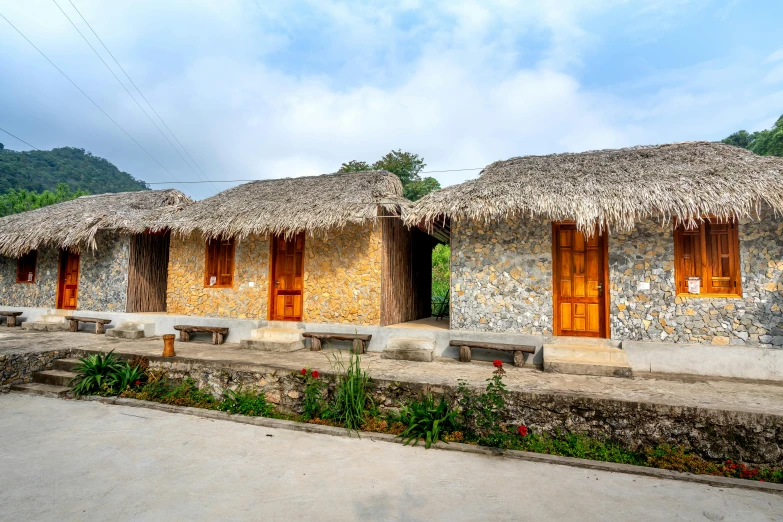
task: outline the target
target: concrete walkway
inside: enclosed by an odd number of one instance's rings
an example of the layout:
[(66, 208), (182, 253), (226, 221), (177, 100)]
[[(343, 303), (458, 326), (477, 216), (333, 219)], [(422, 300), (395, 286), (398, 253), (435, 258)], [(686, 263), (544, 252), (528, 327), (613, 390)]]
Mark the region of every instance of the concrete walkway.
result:
[[(552, 374), (529, 368), (515, 368), (508, 365), (505, 381), (510, 390), (534, 392), (553, 392), (617, 400), (783, 415), (783, 385), (779, 383), (700, 377), (679, 377), (668, 375), (645, 374), (632, 379)], [(158, 339), (131, 341), (115, 339), (89, 333), (43, 333), (12, 330), (0, 332), (0, 354), (63, 349), (113, 350), (117, 352), (159, 356), (162, 351), (162, 341)], [(395, 381), (415, 382), (437, 385), (455, 385), (459, 378), (476, 385), (483, 385), (492, 372), (491, 364), (484, 362), (461, 363), (451, 359), (439, 359), (431, 363), (420, 363), (381, 359), (379, 352), (364, 355), (363, 364), (373, 377)], [(305, 366), (322, 371), (330, 371), (329, 351), (317, 352), (303, 351), (287, 353), (273, 353), (239, 349), (238, 345), (227, 344), (218, 346), (200, 342), (176, 343), (176, 352), (179, 357), (216, 361), (234, 367), (261, 365), (289, 370), (298, 370)]]
[(293, 432), (119, 406), (9, 394), (0, 396), (0, 520), (449, 520), (703, 520), (781, 520), (783, 496), (561, 466), (415, 448), (379, 442)]

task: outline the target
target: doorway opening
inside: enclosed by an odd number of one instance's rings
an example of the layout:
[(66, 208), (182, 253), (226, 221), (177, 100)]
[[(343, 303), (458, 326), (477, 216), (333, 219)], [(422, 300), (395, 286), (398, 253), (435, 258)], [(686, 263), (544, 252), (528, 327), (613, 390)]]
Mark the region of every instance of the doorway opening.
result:
[(59, 309), (75, 310), (78, 305), (78, 291), (80, 260), (79, 254), (61, 248), (59, 256), (58, 283), (57, 291), (56, 306)]
[(302, 321), (303, 311), (304, 259), (305, 233), (300, 233), (288, 239), (283, 236), (273, 236), (271, 244), (270, 307), (269, 305), (270, 320), (287, 321)]

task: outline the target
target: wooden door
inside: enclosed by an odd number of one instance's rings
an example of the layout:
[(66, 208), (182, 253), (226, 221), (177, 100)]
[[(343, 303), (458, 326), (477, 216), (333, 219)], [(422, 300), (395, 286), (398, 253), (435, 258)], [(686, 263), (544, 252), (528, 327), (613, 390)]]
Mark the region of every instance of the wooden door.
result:
[(608, 281), (607, 248), (605, 235), (594, 235), (588, 239), (584, 233), (577, 231), (575, 224), (562, 224), (558, 223), (553, 225), (554, 299), (554, 335), (606, 338), (608, 331), (607, 319)]
[(60, 250), (60, 262), (58, 279), (57, 308), (62, 309), (77, 309), (77, 304), (79, 275), (80, 255), (64, 250)]
[(272, 267), (270, 313), (270, 319), (275, 320), (302, 321), (303, 296), (304, 254), (305, 234), (301, 233), (292, 238), (287, 240), (282, 236), (274, 236), (272, 243)]

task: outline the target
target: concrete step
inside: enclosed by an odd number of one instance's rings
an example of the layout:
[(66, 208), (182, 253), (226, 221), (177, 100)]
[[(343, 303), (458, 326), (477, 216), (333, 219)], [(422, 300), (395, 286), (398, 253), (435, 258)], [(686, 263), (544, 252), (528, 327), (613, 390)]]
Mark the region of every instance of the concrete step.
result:
[(563, 360), (548, 361), (545, 359), (543, 365), (544, 372), (578, 375), (605, 376), (628, 378), (632, 378), (633, 374), (631, 366), (627, 363), (623, 364), (612, 364), (592, 363), (563, 361)]
[(265, 327), (251, 330), (251, 340), (269, 340), (283, 342), (295, 342), (303, 340), (304, 329), (298, 329), (274, 327)]
[(77, 374), (73, 372), (64, 370), (48, 370), (35, 372), (32, 375), (33, 382), (36, 383), (67, 387), (72, 380), (77, 377)]
[(75, 367), (80, 364), (80, 360), (73, 358), (64, 358), (62, 359), (57, 359), (52, 362), (53, 369), (57, 370), (70, 371), (74, 371)]
[(570, 338), (562, 342), (546, 342), (543, 346), (543, 369), (548, 372), (587, 375), (632, 377), (632, 371), (627, 359), (627, 353), (619, 348), (619, 342), (615, 341), (587, 339), (583, 344)]
[(544, 359), (564, 359), (589, 363), (627, 363), (627, 353), (618, 348), (584, 345), (585, 346), (575, 345), (544, 344)]
[(408, 338), (390, 338), (382, 354), (382, 358), (388, 359), (413, 361), (422, 362), (432, 362), (434, 358), (435, 341), (430, 339)]
[(69, 388), (64, 386), (60, 386), (38, 383), (28, 383), (26, 384), (16, 384), (11, 386), (11, 390), (34, 395), (38, 395), (52, 397), (61, 397), (69, 392)]
[(107, 329), (105, 335), (108, 337), (112, 337), (126, 339), (138, 339), (148, 337), (153, 337), (155, 334), (155, 323), (125, 322), (121, 322), (116, 327)]
[(28, 321), (21, 324), (21, 328), (24, 330), (49, 332), (66, 331), (70, 330), (67, 322), (60, 322), (42, 321), (30, 322)]
[(262, 351), (277, 352), (291, 352), (304, 349), (304, 344), (302, 340), (294, 341), (283, 339), (245, 339), (240, 341), (240, 349), (246, 349)]

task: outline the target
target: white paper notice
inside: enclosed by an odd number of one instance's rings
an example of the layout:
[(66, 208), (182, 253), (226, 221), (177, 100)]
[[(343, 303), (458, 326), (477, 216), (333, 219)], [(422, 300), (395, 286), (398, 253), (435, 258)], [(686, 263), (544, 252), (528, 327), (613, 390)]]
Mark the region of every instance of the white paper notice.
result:
[(210, 280), (210, 286), (212, 286), (216, 284), (216, 276), (211, 276), (209, 282)]
[(700, 292), (700, 278), (696, 277), (692, 278), (688, 278), (688, 293), (693, 294), (699, 294)]

